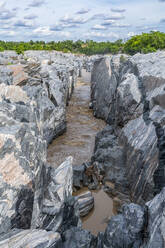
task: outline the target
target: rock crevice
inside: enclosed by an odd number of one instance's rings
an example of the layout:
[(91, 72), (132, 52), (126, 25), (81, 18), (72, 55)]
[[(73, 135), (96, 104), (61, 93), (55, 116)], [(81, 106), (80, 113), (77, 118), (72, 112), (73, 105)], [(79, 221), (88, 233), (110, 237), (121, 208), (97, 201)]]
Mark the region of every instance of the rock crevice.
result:
[[(124, 247), (143, 248), (163, 248), (165, 243), (165, 219), (164, 215), (165, 199), (164, 147), (165, 111), (164, 91), (165, 85), (165, 52), (161, 52), (145, 55), (138, 54), (132, 57), (118, 55), (101, 57), (95, 56), (91, 58), (55, 52), (37, 51), (28, 51), (23, 55), (17, 55), (12, 52), (0, 53), (0, 57), (4, 64), (0, 66), (0, 172), (0, 247), (8, 247), (19, 248), (29, 246), (33, 248), (41, 247), (50, 248), (83, 248), (120, 248)], [(77, 77), (81, 72), (81, 68), (92, 69), (91, 98), (94, 115), (105, 120), (108, 125), (96, 137), (94, 153), (90, 163), (85, 163), (73, 171), (71, 156), (56, 169), (47, 164), (46, 159), (47, 145), (56, 137), (64, 132), (66, 128), (66, 107), (72, 94)], [(119, 214), (111, 218), (104, 233), (99, 233), (97, 237), (93, 236), (89, 231), (82, 229), (79, 214), (84, 215), (93, 207), (93, 198), (90, 193), (77, 198), (72, 196), (72, 186), (80, 188), (83, 184), (94, 188), (100, 181), (104, 184), (106, 192), (114, 197), (118, 197), (124, 205), (120, 209)], [(8, 65), (9, 61), (13, 65)]]

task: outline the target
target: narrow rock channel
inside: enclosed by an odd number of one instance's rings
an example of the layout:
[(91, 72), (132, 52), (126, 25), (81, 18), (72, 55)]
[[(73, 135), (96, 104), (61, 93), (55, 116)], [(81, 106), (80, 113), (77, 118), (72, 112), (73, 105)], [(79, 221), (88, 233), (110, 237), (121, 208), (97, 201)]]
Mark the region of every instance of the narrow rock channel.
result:
[[(165, 137), (165, 51), (151, 54), (137, 54), (133, 56), (124, 55), (124, 61), (120, 55), (87, 58), (89, 57), (45, 51), (27, 51), (22, 56), (10, 51), (0, 53), (1, 66), (0, 67), (0, 158), (1, 162), (0, 171), (0, 248), (10, 247), (15, 248), (29, 247), (34, 248), (40, 247), (45, 248), (131, 248), (164, 248), (165, 240)], [(85, 76), (78, 80), (82, 67), (91, 72), (91, 85)], [(89, 100), (90, 106), (93, 110), (89, 109)]]
[[(104, 128), (105, 124), (103, 120), (95, 118), (93, 115), (93, 110), (89, 109), (90, 97), (90, 75), (91, 74), (82, 69), (82, 77), (80, 78), (75, 86), (74, 92), (67, 108), (67, 132), (60, 136), (56, 139), (49, 145), (48, 150), (48, 154), (47, 161), (56, 168), (65, 161), (66, 157), (71, 156), (73, 157), (73, 166), (80, 165), (83, 163), (90, 161), (93, 152), (95, 141), (95, 137), (97, 133)], [(91, 232), (96, 235), (100, 231), (104, 231), (107, 225), (107, 222), (113, 214), (113, 202), (111, 198), (101, 189), (100, 190), (92, 191), (94, 198), (94, 209), (86, 216), (82, 218), (83, 227)], [(75, 195), (79, 195), (88, 191), (88, 188), (84, 188), (78, 191)]]
[(105, 126), (105, 122), (101, 120), (97, 119), (93, 116), (93, 111), (89, 109), (90, 95), (90, 74), (83, 72), (83, 77), (79, 79), (75, 87), (74, 92), (67, 108), (67, 132), (60, 136), (52, 142), (48, 149), (48, 162), (56, 167), (60, 165), (64, 161), (67, 156), (73, 156), (73, 165), (79, 165), (90, 160), (91, 158), (94, 147), (95, 137), (98, 131), (102, 130)]

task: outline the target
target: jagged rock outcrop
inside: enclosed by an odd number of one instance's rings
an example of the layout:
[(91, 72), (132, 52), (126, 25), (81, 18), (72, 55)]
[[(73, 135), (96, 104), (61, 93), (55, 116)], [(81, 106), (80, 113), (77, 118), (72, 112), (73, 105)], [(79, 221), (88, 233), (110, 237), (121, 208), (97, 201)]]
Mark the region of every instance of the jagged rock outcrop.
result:
[(138, 248), (163, 248), (165, 240), (165, 232), (164, 225), (165, 219), (164, 214), (165, 204), (164, 206), (165, 200), (165, 189), (164, 187), (160, 194), (158, 194), (155, 198), (148, 202), (142, 207), (136, 204), (132, 203), (128, 205), (123, 205), (121, 213), (111, 218), (105, 231), (105, 233), (100, 233), (98, 236), (97, 247), (100, 248), (120, 248), (124, 247), (129, 248), (129, 247)]
[(89, 231), (78, 228), (74, 228), (67, 230), (63, 235), (63, 242), (62, 247), (65, 248), (93, 248), (97, 247), (97, 241), (96, 237), (92, 235)]
[[(111, 126), (107, 125), (104, 129), (97, 134), (95, 140), (95, 147), (93, 155), (91, 159), (91, 163), (95, 165), (97, 162), (97, 165), (99, 169), (98, 171), (103, 178), (102, 181), (105, 187), (110, 182), (114, 184), (114, 189), (109, 186), (105, 188), (106, 192), (111, 194), (114, 196), (116, 196), (118, 192), (124, 193), (126, 196), (128, 193), (128, 182), (126, 176), (126, 170), (124, 166), (123, 165), (125, 161), (125, 155), (123, 147), (119, 145), (117, 136), (114, 134), (114, 130)], [(126, 202), (126, 198), (125, 196), (125, 200)]]
[(29, 228), (30, 225), (33, 207), (33, 202), (35, 187), (35, 180), (38, 170), (42, 169), (42, 167), (46, 159), (46, 143), (41, 136), (37, 125), (33, 124), (36, 122), (29, 122), (30, 120), (34, 120), (33, 106), (31, 106), (25, 93), (21, 89), (16, 86), (4, 86), (1, 93), (5, 98), (0, 103), (0, 161), (0, 189), (1, 193), (0, 200), (0, 233), (8, 232), (12, 228)]
[[(111, 132), (107, 132), (106, 138), (102, 135), (100, 143), (96, 148), (93, 158), (93, 162), (97, 161), (105, 168), (106, 176), (111, 181), (115, 182), (117, 187), (119, 176), (121, 185), (127, 183), (125, 191), (129, 188), (130, 199), (137, 203), (143, 204), (154, 197), (155, 193), (159, 193), (161, 189), (165, 186), (164, 169), (164, 157), (163, 153), (164, 145), (164, 99), (165, 73), (163, 69), (165, 64), (165, 52), (158, 52), (156, 53), (144, 55), (138, 54), (131, 57), (118, 55), (107, 58), (101, 58), (95, 62), (92, 75), (91, 95), (94, 112), (97, 117), (105, 119), (108, 124), (112, 125), (114, 129), (114, 134), (117, 138), (113, 138)], [(115, 140), (112, 145), (112, 140)], [(122, 155), (117, 156), (117, 153)], [(114, 176), (114, 169), (116, 172)]]
[[(118, 55), (107, 58), (101, 58), (95, 62), (93, 69), (91, 90), (92, 106), (96, 116), (105, 120), (109, 125), (96, 136), (94, 153), (91, 161), (94, 165), (97, 162), (101, 172), (104, 176), (103, 181), (106, 191), (113, 197), (119, 197), (122, 202), (127, 202), (132, 201), (139, 204), (144, 208), (136, 205), (134, 214), (129, 211), (127, 217), (123, 211), (118, 215), (112, 218), (109, 223), (105, 233), (98, 236), (98, 247), (150, 247), (154, 248), (159, 247), (164, 248), (164, 204), (165, 168), (164, 163), (165, 159), (164, 155), (165, 143), (165, 105), (164, 101), (165, 91), (165, 73), (164, 69), (165, 61), (165, 52), (158, 52), (156, 53), (144, 55), (138, 54), (132, 57)], [(134, 234), (130, 237), (133, 233), (129, 229), (129, 223), (125, 226), (125, 220), (128, 216), (129, 222), (135, 224), (131, 228)], [(135, 214), (135, 212), (141, 208), (141, 216)], [(137, 223), (141, 223), (137, 232)], [(130, 209), (132, 204), (126, 206)], [(109, 186), (112, 182), (114, 187)]]
[[(65, 109), (72, 92), (74, 84), (76, 81), (78, 70), (80, 70), (79, 60), (73, 56), (68, 57), (61, 54), (52, 53), (54, 57), (54, 62), (48, 63), (49, 52), (28, 52), (24, 55), (17, 55), (11, 52), (5, 52), (0, 54), (3, 59), (3, 64), (0, 68), (0, 137), (1, 144), (0, 151), (0, 189), (1, 193), (0, 200), (0, 234), (9, 232), (12, 228), (27, 229), (31, 227), (31, 221), (32, 217), (34, 196), (36, 191), (38, 190), (37, 179), (42, 181), (44, 170), (46, 175), (46, 143), (50, 142), (54, 136), (58, 135), (66, 129), (65, 113)], [(70, 201), (74, 210), (74, 201)]]
[[(93, 67), (93, 60), (78, 57), (72, 55), (53, 52), (28, 51), (23, 55), (17, 56), (14, 52), (0, 53), (0, 111), (0, 240), (0, 246), (21, 248), (22, 246), (56, 248), (76, 248), (80, 247), (89, 248), (128, 247), (164, 248), (164, 232), (165, 180), (164, 176), (165, 120), (165, 103), (164, 98), (165, 76), (163, 69), (165, 64), (165, 51), (147, 55), (136, 55), (132, 57), (116, 55), (102, 58), (94, 57), (95, 62)], [(80, 166), (73, 171), (71, 158), (67, 159), (59, 168), (55, 169), (46, 164), (46, 153), (47, 145), (55, 137), (64, 132), (66, 125), (65, 113), (67, 105), (72, 93), (76, 79), (82, 67), (88, 67), (89, 71), (93, 68), (91, 92), (92, 106), (97, 117), (105, 119), (109, 125), (97, 135), (94, 153), (90, 163), (86, 163)], [(79, 214), (84, 215), (93, 207), (93, 196), (89, 193), (78, 198), (72, 197), (72, 187), (81, 188), (83, 184), (95, 189), (100, 181), (105, 185), (105, 190), (113, 196), (119, 197), (124, 202), (135, 202), (122, 206), (119, 214), (111, 219), (104, 233), (100, 233), (96, 238), (89, 232), (82, 229)], [(114, 187), (110, 188), (108, 182), (113, 183)]]
[[(71, 158), (65, 161), (58, 169), (54, 169), (46, 164), (46, 155), (47, 145), (55, 137), (63, 133), (66, 128), (66, 107), (73, 91), (75, 82), (83, 64), (82, 58), (71, 55), (65, 55), (61, 53), (49, 52), (29, 51), (22, 55), (17, 56), (15, 53), (4, 53), (0, 54), (3, 64), (0, 68), (0, 145), (0, 189), (1, 193), (0, 200), (0, 245), (3, 247), (21, 247), (25, 246), (36, 247), (64, 247), (64, 242), (70, 243), (71, 241), (64, 240), (65, 233), (75, 227), (76, 233), (83, 233), (84, 240), (84, 244), (89, 243), (89, 239), (93, 240), (94, 238), (90, 233), (81, 229), (81, 222), (79, 216), (79, 207), (77, 199), (72, 196), (72, 187), (73, 175)], [(81, 209), (81, 211), (87, 211), (87, 203)], [(62, 241), (60, 234), (64, 236)], [(85, 198), (85, 203), (89, 202)]]
[(10, 54), (2, 53), (1, 56), (10, 62), (4, 63), (0, 70), (0, 83), (8, 85), (17, 85), (21, 87), (27, 94), (31, 101), (35, 101), (37, 105), (38, 114), (42, 127), (44, 139), (46, 139), (47, 143), (51, 143), (52, 139), (63, 133), (66, 129), (66, 107), (72, 94), (76, 81), (83, 64), (83, 60), (81, 57), (77, 57), (73, 55), (69, 55), (56, 52), (36, 51), (28, 51), (23, 55), (18, 56), (13, 54), (14, 58), (14, 63), (11, 56), (9, 60)]
[(72, 157), (70, 157), (56, 169), (51, 167), (47, 168), (47, 172), (44, 171), (43, 170), (36, 183), (35, 197), (34, 201), (33, 212), (31, 227), (35, 229), (43, 229), (48, 231), (52, 231), (56, 232), (57, 231), (61, 233), (70, 228), (76, 226), (81, 226), (81, 223), (79, 219), (79, 210), (77, 202), (74, 197), (72, 197), (73, 174), (72, 165)]
[(1, 236), (0, 237), (0, 247), (3, 248), (20, 248), (25, 247), (36, 248), (40, 247), (41, 248), (58, 248), (62, 247), (62, 241), (59, 233), (51, 232), (47, 232), (44, 230), (22, 230), (14, 229), (8, 233)]
[(146, 233), (144, 242), (142, 248), (154, 248), (158, 247), (163, 248), (165, 243), (165, 217), (164, 213), (165, 209), (165, 189), (164, 187), (160, 194), (157, 195), (154, 199), (147, 203), (146, 204), (147, 213), (146, 218), (146, 226), (145, 233)]
[(142, 243), (143, 235), (142, 230), (143, 232), (144, 222), (144, 209), (141, 207), (135, 204), (132, 204), (128, 205), (124, 205), (122, 211), (122, 213), (116, 216), (112, 217), (106, 229), (104, 234), (100, 235), (99, 246), (100, 247), (109, 248), (107, 247), (115, 248), (130, 247), (139, 248)]
[(80, 215), (81, 216), (83, 216), (81, 217), (88, 215), (89, 212), (93, 209), (94, 205), (94, 198), (91, 192), (89, 191), (88, 191), (84, 193), (79, 195), (79, 196), (76, 197), (77, 202), (78, 200), (78, 204)]

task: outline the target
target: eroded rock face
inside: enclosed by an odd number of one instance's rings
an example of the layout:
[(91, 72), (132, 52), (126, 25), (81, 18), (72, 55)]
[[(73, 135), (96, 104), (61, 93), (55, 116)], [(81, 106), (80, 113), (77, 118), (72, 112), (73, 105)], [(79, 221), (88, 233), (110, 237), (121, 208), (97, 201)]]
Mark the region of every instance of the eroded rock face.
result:
[(2, 105), (0, 102), (0, 141), (1, 145), (0, 150), (0, 157), (1, 161), (0, 172), (0, 187), (1, 191), (0, 206), (1, 217), (0, 218), (0, 233), (6, 232), (14, 227), (19, 228), (29, 228), (30, 226), (31, 219), (33, 207), (33, 202), (35, 186), (35, 179), (39, 170), (41, 169), (45, 161), (46, 157), (46, 142), (42, 139), (36, 126), (31, 123), (31, 125), (25, 121), (20, 122), (18, 117), (14, 113), (16, 106), (2, 101)]
[(165, 217), (164, 213), (165, 209), (165, 188), (163, 188), (163, 189), (160, 194), (159, 194), (152, 200), (146, 204), (147, 210), (147, 219), (148, 221), (146, 231), (146, 238), (142, 247), (145, 248), (154, 248), (158, 247), (163, 248), (165, 243)]
[(100, 247), (109, 248), (107, 247), (117, 248), (128, 247), (132, 247), (139, 248), (142, 243), (142, 233), (144, 222), (144, 210), (139, 206), (135, 204), (131, 204), (129, 205), (125, 205), (122, 210), (122, 214), (112, 217), (107, 227), (103, 236), (102, 237), (102, 241), (100, 245)]
[(61, 238), (59, 233), (49, 232), (44, 231), (46, 230), (23, 230), (15, 229), (6, 234), (2, 235), (0, 238), (0, 247), (5, 248), (11, 248), (9, 247), (16, 248), (20, 248), (25, 247), (36, 248), (40, 247), (41, 248), (60, 248), (62, 244)]
[[(60, 189), (53, 180), (59, 180), (60, 174), (55, 176), (54, 171), (46, 168), (46, 156), (47, 144), (55, 137), (62, 133), (66, 128), (65, 112), (66, 106), (71, 95), (77, 78), (78, 72), (81, 68), (80, 59), (70, 55), (69, 57), (59, 53), (52, 53), (52, 60), (49, 59), (50, 52), (27, 52), (24, 57), (23, 55), (18, 56), (13, 52), (0, 53), (1, 62), (0, 71), (0, 161), (1, 159), (0, 168), (0, 234), (9, 232), (12, 228), (29, 229), (31, 226), (33, 207), (36, 202), (36, 197), (34, 202), (34, 196), (40, 190), (45, 190), (47, 193), (52, 190), (52, 194), (59, 190), (59, 194), (57, 198), (58, 204), (57, 210), (58, 220), (49, 230), (62, 229), (64, 230), (72, 226), (76, 226), (79, 221), (78, 209), (75, 200), (71, 197), (72, 179), (67, 184), (70, 189), (66, 189), (62, 184)], [(45, 198), (45, 216), (51, 213), (52, 209), (49, 205), (49, 199)], [(44, 228), (51, 225), (49, 219), (43, 223)], [(47, 187), (40, 189), (41, 183), (43, 188), (45, 185), (45, 180), (49, 178), (52, 182), (48, 181)], [(63, 199), (58, 200), (62, 193), (63, 188)], [(68, 177), (72, 174), (68, 168)], [(67, 197), (64, 193), (69, 192)], [(64, 200), (69, 198), (68, 202)], [(36, 210), (36, 219), (38, 212)], [(56, 197), (54, 195), (53, 202)]]
[[(40, 119), (40, 123), (43, 133), (44, 138), (48, 144), (55, 138), (66, 130), (66, 107), (72, 94), (77, 78), (82, 67), (84, 58), (79, 57), (77, 56), (64, 54), (56, 52), (36, 51), (28, 51), (23, 55), (18, 56), (14, 53), (1, 53), (0, 55), (8, 61), (8, 63), (4, 62), (2, 66), (0, 66), (0, 83), (4, 89), (4, 84), (9, 85), (15, 85), (20, 86), (30, 99), (31, 101), (35, 101), (37, 105), (37, 111), (39, 112), (37, 118)], [(8, 95), (12, 91), (13, 93), (13, 88), (9, 87), (7, 93), (5, 88), (4, 95)]]
[[(12, 52), (0, 54), (0, 61), (3, 65), (0, 69), (0, 190), (0, 247), (20, 247), (24, 246), (54, 248), (52, 247), (83, 248), (133, 247), (137, 248), (144, 247), (151, 248), (164, 247), (164, 203), (165, 197), (163, 188), (165, 184), (164, 172), (165, 122), (164, 97), (165, 75), (163, 70), (165, 63), (165, 52), (147, 55), (137, 55), (121, 60), (120, 55), (98, 59), (94, 65), (92, 80), (92, 106), (97, 117), (105, 119), (109, 125), (97, 135), (95, 148), (91, 163), (80, 166), (74, 173), (74, 186), (79, 188), (83, 185), (96, 186), (101, 181), (106, 187), (108, 193), (108, 183), (113, 182), (114, 188), (109, 189), (114, 196), (118, 192), (118, 197), (125, 194), (129, 202), (131, 200), (144, 206), (133, 204), (122, 206), (121, 213), (110, 220), (105, 233), (100, 233), (97, 238), (81, 228), (79, 213), (85, 215), (93, 205), (93, 199), (91, 194), (79, 199), (80, 205), (72, 195), (73, 174), (71, 158), (67, 159), (57, 170), (46, 165), (46, 146), (55, 137), (62, 133), (66, 129), (65, 111), (74, 87), (74, 84), (82, 66), (91, 68), (94, 62), (89, 60), (83, 61), (78, 57), (56, 53), (27, 51), (24, 56), (18, 56)], [(79, 178), (75, 178), (80, 171)]]
[(83, 216), (81, 217), (88, 215), (89, 212), (93, 209), (94, 205), (94, 198), (91, 192), (89, 191), (87, 192), (82, 194), (77, 197), (76, 198), (77, 202), (78, 201), (80, 216)]
[[(127, 180), (125, 191), (129, 188), (130, 198), (137, 203), (143, 204), (154, 197), (155, 193), (159, 193), (161, 189), (165, 186), (164, 169), (164, 156), (163, 152), (164, 146), (164, 100), (165, 74), (163, 68), (165, 61), (165, 52), (158, 52), (156, 53), (144, 55), (138, 54), (132, 57), (125, 57), (124, 60), (118, 55), (111, 58), (101, 58), (95, 62), (93, 71), (91, 91), (92, 103), (94, 111), (97, 116), (106, 120), (108, 124), (113, 125), (114, 131), (113, 135), (117, 137), (116, 142), (112, 142), (113, 138), (111, 132), (107, 132), (106, 138), (101, 134), (100, 142), (96, 141), (96, 146), (93, 158), (93, 162), (98, 161), (103, 168), (105, 173), (105, 177), (116, 184), (116, 188), (121, 188), (117, 186), (119, 182), (118, 178), (121, 178), (120, 183), (123, 186)], [(110, 161), (113, 161), (112, 166)], [(118, 173), (118, 176), (113, 175)]]
[(97, 241), (96, 237), (93, 236), (89, 231), (80, 229), (81, 228), (74, 228), (67, 230), (63, 235), (63, 247), (66, 248), (93, 248), (97, 247)]
[[(122, 212), (111, 219), (104, 234), (98, 235), (98, 247), (153, 247), (164, 247), (164, 202), (165, 170), (164, 163), (165, 159), (164, 155), (165, 143), (165, 107), (164, 103), (165, 73), (164, 69), (165, 59), (165, 52), (158, 52), (156, 53), (144, 55), (138, 54), (132, 57), (119, 58), (119, 56), (115, 56), (111, 58), (102, 58), (96, 61), (94, 65), (91, 90), (92, 90), (92, 106), (95, 112), (95, 115), (106, 120), (109, 125), (101, 132), (96, 137), (95, 148), (91, 163), (97, 163), (104, 177), (103, 181), (105, 186), (105, 191), (125, 202), (130, 200), (145, 207), (133, 204), (126, 205), (127, 212), (122, 207)], [(113, 187), (110, 186), (113, 182)]]
[(45, 172), (43, 171), (38, 180), (38, 184), (36, 186), (36, 190), (33, 211), (32, 225), (31, 223), (32, 228), (43, 229), (50, 231), (58, 231), (62, 233), (69, 228), (73, 226), (81, 226), (81, 223), (79, 219), (79, 214), (77, 202), (72, 195), (73, 174), (72, 167), (72, 157), (69, 157), (65, 162), (56, 169), (52, 168), (52, 167), (47, 169), (47, 177), (45, 177)]

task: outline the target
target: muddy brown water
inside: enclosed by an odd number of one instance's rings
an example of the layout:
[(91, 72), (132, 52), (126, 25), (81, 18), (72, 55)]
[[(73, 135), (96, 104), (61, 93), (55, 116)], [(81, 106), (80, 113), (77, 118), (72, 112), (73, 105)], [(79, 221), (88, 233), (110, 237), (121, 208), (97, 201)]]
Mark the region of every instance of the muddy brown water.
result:
[[(94, 196), (94, 207), (90, 213), (86, 216), (81, 218), (82, 220), (84, 230), (85, 229), (89, 230), (92, 234), (97, 235), (98, 233), (99, 232), (104, 231), (106, 228), (110, 218), (115, 214), (116, 214), (116, 207), (112, 200), (102, 189), (98, 190), (93, 190), (91, 191), (93, 196)], [(74, 193), (75, 196), (86, 192), (90, 190), (87, 188), (82, 188), (84, 189), (77, 191), (79, 192)]]
[[(73, 157), (73, 166), (80, 165), (84, 162), (90, 161), (93, 152), (95, 140), (96, 133), (105, 127), (105, 122), (94, 117), (92, 110), (89, 109), (90, 95), (90, 78), (87, 73), (83, 73), (83, 78), (79, 79), (77, 83), (73, 94), (68, 107), (67, 108), (67, 129), (66, 133), (54, 140), (48, 148), (48, 154), (47, 161), (54, 167), (58, 167), (61, 163), (65, 161), (66, 157), (71, 156)], [(83, 226), (86, 229), (90, 231), (94, 234), (96, 234), (100, 231), (104, 231), (107, 225), (107, 221), (113, 214), (113, 201), (102, 189), (98, 191), (92, 191), (94, 198), (95, 202), (95, 206), (88, 216), (82, 218)], [(87, 191), (87, 189), (83, 189), (77, 194)]]

